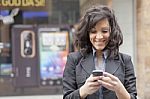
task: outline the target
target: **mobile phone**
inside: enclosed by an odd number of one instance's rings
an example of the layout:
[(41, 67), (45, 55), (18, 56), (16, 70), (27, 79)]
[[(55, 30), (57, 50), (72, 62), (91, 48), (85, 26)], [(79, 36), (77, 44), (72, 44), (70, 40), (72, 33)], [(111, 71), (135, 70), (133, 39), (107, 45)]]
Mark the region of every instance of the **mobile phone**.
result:
[(103, 75), (103, 71), (101, 70), (93, 70), (92, 72), (93, 76), (102, 76)]

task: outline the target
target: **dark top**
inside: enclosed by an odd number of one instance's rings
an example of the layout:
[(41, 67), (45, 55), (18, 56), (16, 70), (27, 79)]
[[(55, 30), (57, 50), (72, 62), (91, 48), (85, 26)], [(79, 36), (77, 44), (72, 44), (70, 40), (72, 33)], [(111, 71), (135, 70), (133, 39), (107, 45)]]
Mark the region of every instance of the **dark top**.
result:
[[(93, 69), (95, 68), (94, 63), (94, 59), (92, 53), (87, 54), (84, 58), (80, 52), (73, 52), (68, 55), (66, 64), (63, 77), (63, 99), (80, 99), (79, 90), (80, 87), (84, 84), (86, 80), (91, 74)], [(105, 71), (114, 75), (119, 78), (121, 82), (122, 82), (126, 89), (129, 93), (131, 95), (131, 99), (137, 99), (136, 83), (136, 79), (133, 66), (131, 59), (131, 57), (125, 54), (119, 53), (119, 55), (113, 58), (107, 58), (106, 61)], [(103, 87), (102, 89), (103, 97), (105, 99), (117, 99), (117, 97), (114, 91), (109, 90)], [(99, 99), (99, 91), (87, 96), (86, 99)]]

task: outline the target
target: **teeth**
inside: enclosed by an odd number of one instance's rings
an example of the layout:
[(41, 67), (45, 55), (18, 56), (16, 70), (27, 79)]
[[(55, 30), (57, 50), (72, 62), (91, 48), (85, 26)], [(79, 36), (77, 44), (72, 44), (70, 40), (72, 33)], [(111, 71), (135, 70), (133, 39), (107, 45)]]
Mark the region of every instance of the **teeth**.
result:
[(99, 45), (100, 44), (104, 44), (102, 43), (94, 43)]
[(95, 42), (95, 44), (104, 44), (106, 42), (103, 41), (99, 41), (101, 42)]
[(98, 42), (94, 42), (97, 43), (103, 43), (105, 41), (100, 41)]
[(104, 42), (106, 40), (95, 40), (95, 42)]

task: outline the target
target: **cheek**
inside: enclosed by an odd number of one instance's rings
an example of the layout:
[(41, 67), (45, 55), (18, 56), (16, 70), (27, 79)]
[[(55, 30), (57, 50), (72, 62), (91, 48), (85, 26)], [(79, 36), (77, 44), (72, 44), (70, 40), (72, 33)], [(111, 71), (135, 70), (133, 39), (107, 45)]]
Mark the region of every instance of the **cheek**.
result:
[(106, 39), (106, 46), (109, 42), (109, 35)]
[(109, 41), (110, 34), (108, 34), (104, 36), (107, 41)]
[(89, 35), (90, 42), (92, 42), (94, 37), (93, 35)]

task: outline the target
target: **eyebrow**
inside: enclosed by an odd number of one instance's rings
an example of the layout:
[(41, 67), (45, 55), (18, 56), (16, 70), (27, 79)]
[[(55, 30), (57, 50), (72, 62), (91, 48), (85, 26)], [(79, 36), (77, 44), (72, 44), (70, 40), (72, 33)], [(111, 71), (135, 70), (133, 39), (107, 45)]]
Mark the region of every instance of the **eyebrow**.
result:
[(110, 29), (110, 27), (103, 27), (100, 29)]
[[(108, 29), (109, 31), (110, 27), (102, 27), (99, 29)], [(96, 30), (96, 28), (94, 27), (92, 28), (91, 29), (91, 30), (94, 29)]]

